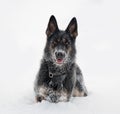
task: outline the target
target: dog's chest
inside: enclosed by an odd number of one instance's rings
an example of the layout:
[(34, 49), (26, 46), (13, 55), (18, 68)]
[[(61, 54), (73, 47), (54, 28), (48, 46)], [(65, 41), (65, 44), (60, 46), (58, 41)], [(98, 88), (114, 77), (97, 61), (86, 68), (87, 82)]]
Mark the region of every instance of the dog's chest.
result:
[(67, 72), (65, 68), (62, 68), (56, 67), (53, 65), (49, 65), (48, 68), (48, 76), (46, 76), (46, 82), (48, 86), (49, 87), (56, 90), (62, 88), (63, 87), (63, 83), (67, 75)]

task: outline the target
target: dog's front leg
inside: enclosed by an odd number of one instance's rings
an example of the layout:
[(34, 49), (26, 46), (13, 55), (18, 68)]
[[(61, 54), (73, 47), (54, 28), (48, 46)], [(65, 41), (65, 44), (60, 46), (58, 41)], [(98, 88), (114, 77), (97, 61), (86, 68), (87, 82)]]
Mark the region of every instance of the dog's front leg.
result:
[(63, 85), (63, 90), (62, 88), (60, 95), (61, 93), (59, 100), (59, 101), (63, 101), (68, 102), (70, 99), (72, 95), (73, 89), (75, 85), (75, 78), (72, 72), (68, 77), (67, 76)]

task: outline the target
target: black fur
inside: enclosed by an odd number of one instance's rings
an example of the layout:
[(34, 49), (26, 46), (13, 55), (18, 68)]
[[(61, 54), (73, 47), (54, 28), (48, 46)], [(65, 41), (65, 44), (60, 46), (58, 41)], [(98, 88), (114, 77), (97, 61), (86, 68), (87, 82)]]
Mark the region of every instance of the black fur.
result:
[(40, 69), (37, 76), (35, 83), (35, 87), (34, 88), (36, 96), (36, 100), (38, 101), (47, 100), (51, 102), (69, 101), (70, 97), (73, 96), (87, 96), (87, 91), (83, 81), (83, 77), (81, 71), (75, 62), (76, 49), (75, 46), (76, 37), (78, 33), (77, 32), (77, 23), (76, 18), (73, 18), (69, 24), (66, 30), (64, 31), (59, 30), (57, 23), (57, 22), (54, 16), (51, 16), (49, 21), (48, 26), (46, 31), (47, 39), (46, 45), (44, 51), (44, 55), (41, 64)]

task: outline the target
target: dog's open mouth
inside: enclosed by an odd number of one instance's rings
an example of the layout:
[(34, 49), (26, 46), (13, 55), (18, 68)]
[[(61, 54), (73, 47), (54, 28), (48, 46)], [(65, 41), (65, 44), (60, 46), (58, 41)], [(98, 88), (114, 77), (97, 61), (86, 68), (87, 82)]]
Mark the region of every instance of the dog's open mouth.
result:
[(65, 61), (63, 59), (59, 58), (57, 59), (56, 60), (57, 65), (58, 64), (61, 64)]

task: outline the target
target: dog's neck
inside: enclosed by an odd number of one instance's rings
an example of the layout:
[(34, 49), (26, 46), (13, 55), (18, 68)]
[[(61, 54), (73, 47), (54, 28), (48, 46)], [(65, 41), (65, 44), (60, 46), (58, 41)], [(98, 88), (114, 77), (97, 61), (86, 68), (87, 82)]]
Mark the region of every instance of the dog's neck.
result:
[(66, 63), (62, 65), (57, 65), (52, 61), (48, 61), (44, 59), (45, 63), (46, 62), (49, 72), (49, 73), (59, 75), (64, 74), (70, 71), (72, 66), (75, 64), (71, 62), (72, 63)]

